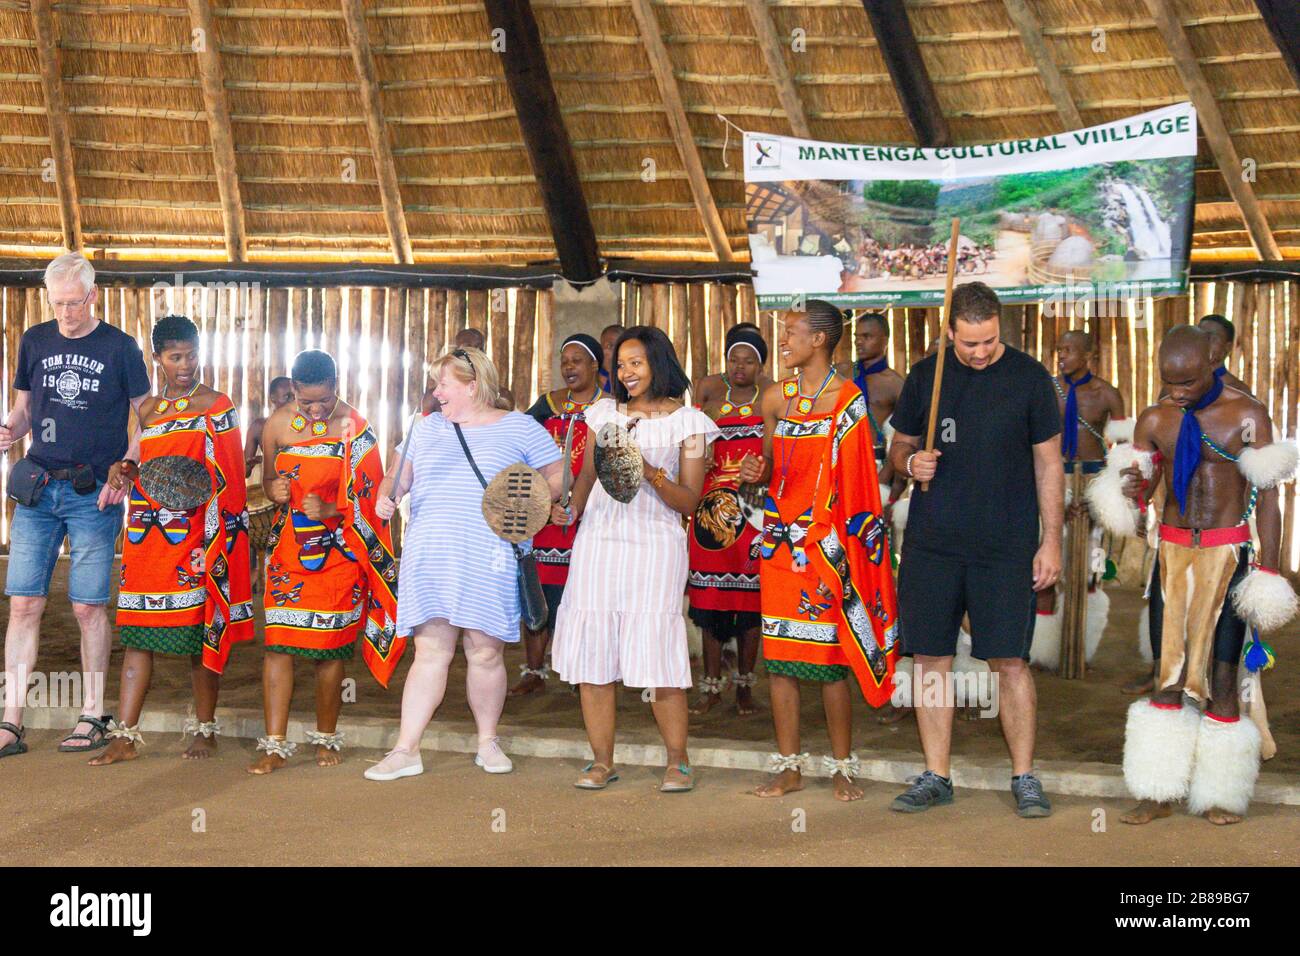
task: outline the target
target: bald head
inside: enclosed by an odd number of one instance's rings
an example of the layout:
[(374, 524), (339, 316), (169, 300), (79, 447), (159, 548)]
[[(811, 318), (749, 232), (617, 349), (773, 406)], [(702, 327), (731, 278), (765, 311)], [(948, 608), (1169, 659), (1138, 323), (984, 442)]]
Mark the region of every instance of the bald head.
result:
[(1206, 332), (1194, 326), (1182, 325), (1172, 329), (1164, 336), (1159, 349), (1160, 373), (1170, 398), (1178, 405), (1187, 407), (1199, 400), (1211, 387), (1214, 381), (1211, 353), (1211, 338)]
[(454, 339), (454, 346), (460, 348), (473, 348), (481, 350), (485, 350), (486, 341), (482, 331), (473, 327), (467, 327), (457, 333)]

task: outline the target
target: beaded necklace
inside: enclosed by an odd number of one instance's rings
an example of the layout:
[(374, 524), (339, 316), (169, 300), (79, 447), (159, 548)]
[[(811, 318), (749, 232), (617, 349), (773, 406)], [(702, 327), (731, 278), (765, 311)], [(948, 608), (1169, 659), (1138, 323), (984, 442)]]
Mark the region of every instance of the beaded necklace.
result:
[[(323, 419), (312, 421), (310, 431), (313, 436), (320, 437), (327, 433), (329, 422), (332, 418), (341, 399), (336, 395), (335, 402), (330, 411)], [(308, 424), (308, 419), (299, 410), (291, 420), (290, 427), (296, 432), (302, 432)]]
[(741, 417), (747, 417), (753, 415), (753, 402), (757, 399), (759, 391), (757, 384), (754, 385), (754, 396), (746, 402), (738, 406), (732, 402), (731, 392), (732, 386), (728, 379), (724, 376), (724, 382), (726, 386), (726, 395), (720, 409), (720, 414), (725, 416), (736, 410)]
[(197, 380), (189, 391), (175, 399), (169, 399), (166, 394), (166, 384), (164, 386), (162, 399), (155, 405), (156, 414), (164, 414), (173, 404), (177, 412), (183, 412), (189, 407), (191, 398), (197, 390), (200, 384)]
[[(783, 418), (789, 419), (791, 407), (797, 394), (800, 398), (797, 408), (800, 414), (806, 416), (815, 406), (816, 402), (836, 373), (833, 365), (827, 376), (815, 394), (810, 398), (803, 395), (799, 386), (801, 371), (793, 380), (783, 383), (783, 393), (788, 400)], [(778, 486), (777, 498), (783, 497), (786, 479), (793, 456), (794, 444), (791, 438), (782, 449), (782, 462), (780, 482)], [(820, 470), (819, 468), (818, 481), (820, 481)]]
[(579, 412), (583, 412), (593, 404), (600, 397), (601, 391), (598, 387), (594, 389), (592, 398), (586, 402), (582, 402), (573, 398), (572, 388), (567, 390), (566, 400), (563, 402), (562, 410), (564, 414), (569, 415)]

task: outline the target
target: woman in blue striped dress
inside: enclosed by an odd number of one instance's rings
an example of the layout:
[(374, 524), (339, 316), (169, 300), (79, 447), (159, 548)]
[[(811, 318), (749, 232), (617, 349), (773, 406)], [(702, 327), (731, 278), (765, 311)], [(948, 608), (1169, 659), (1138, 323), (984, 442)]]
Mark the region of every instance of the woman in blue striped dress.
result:
[(504, 644), (519, 641), (520, 619), (515, 556), (509, 544), (491, 532), (482, 514), (483, 488), (464, 454), (454, 426), (459, 425), (483, 478), (489, 482), (501, 470), (520, 461), (539, 470), (548, 481), (553, 501), (559, 498), (562, 482), (562, 456), (547, 431), (528, 415), (502, 410), (495, 367), (481, 350), (460, 347), (438, 358), (429, 369), (442, 410), (420, 420), (411, 431), (409, 453), (401, 475), (390, 474), (379, 489), (378, 514), (389, 518), (403, 494), (411, 491), (411, 511), (399, 573), (397, 634), (414, 635), (415, 659), (405, 680), (398, 745), (364, 776), (376, 780), (391, 780), (423, 772), (419, 742), (443, 696), (458, 637), (462, 639), (468, 664), (467, 693), (480, 739), (475, 763), (489, 773), (508, 773), (513, 766), (497, 742), (497, 728), (508, 684), (503, 658)]

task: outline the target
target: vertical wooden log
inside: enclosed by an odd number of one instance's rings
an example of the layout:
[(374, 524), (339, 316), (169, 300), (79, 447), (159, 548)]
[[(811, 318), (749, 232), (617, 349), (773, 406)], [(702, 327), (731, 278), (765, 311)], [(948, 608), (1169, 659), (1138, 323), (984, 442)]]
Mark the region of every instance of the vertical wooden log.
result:
[(292, 290), (291, 324), (292, 328), (291, 345), (286, 360), (286, 365), (290, 364), (294, 354), (311, 347), (309, 343), (310, 333), (309, 323), (310, 319), (309, 289), (299, 287)]
[(553, 385), (551, 371), (551, 358), (554, 348), (554, 294), (552, 289), (545, 289), (538, 292), (536, 320), (537, 325), (536, 342), (536, 388), (539, 394), (550, 391)]
[(230, 357), (230, 389), (227, 393), (235, 407), (241, 410), (242, 418), (246, 419), (245, 404), (245, 374), (247, 359), (247, 338), (248, 288), (237, 288), (225, 290), (229, 300), (231, 353)]
[(359, 371), (359, 398), (362, 403), (359, 407), (363, 415), (375, 425), (376, 433), (382, 443), (381, 423), (383, 419), (381, 403), (384, 392), (382, 359), (386, 328), (385, 319), (387, 300), (386, 289), (376, 287), (367, 290), (368, 322), (364, 327), (363, 340), (369, 344), (369, 359)]
[[(217, 325), (218, 291), (211, 287), (205, 287), (201, 298), (202, 318), (202, 338), (204, 345), (202, 360), (202, 380), (211, 387), (217, 388), (216, 370), (217, 336)], [(118, 301), (120, 306), (120, 296)]]
[(708, 350), (708, 373), (721, 373), (723, 369), (722, 355), (723, 349), (722, 314), (721, 296), (719, 293), (720, 285), (711, 283), (708, 287), (708, 317), (707, 328)]
[[(532, 384), (534, 365), (536, 331), (537, 291), (530, 289), (522, 288), (516, 291), (514, 325), (515, 352), (510, 387), (515, 399), (516, 409), (523, 410), (530, 407), (533, 399)], [(549, 355), (546, 359), (549, 366)]]
[[(779, 364), (777, 355), (776, 310), (763, 310), (759, 322), (762, 336), (768, 347), (768, 356), (767, 371), (769, 376), (775, 380), (779, 375)], [(749, 290), (752, 296), (752, 287), (746, 285), (741, 287), (741, 298), (742, 306), (745, 299), (745, 290)]]
[(1254, 324), (1256, 292), (1254, 283), (1235, 283), (1233, 294), (1237, 342), (1234, 350), (1237, 366), (1234, 371), (1254, 394), (1258, 394), (1255, 389), (1254, 360)]
[[(12, 405), (12, 384), (16, 377), (21, 339), (32, 313), (27, 290), (8, 287), (5, 291), (5, 368), (4, 407), (6, 417)], [(23, 440), (12, 443), (6, 454), (4, 512), (4, 531), (7, 544), (16, 502), (8, 498), (7, 480), (10, 470), (24, 455), (27, 442)]]
[[(1297, 421), (1300, 416), (1300, 315), (1300, 282), (1291, 282), (1288, 287), (1289, 297), (1289, 318), (1286, 324), (1289, 330), (1289, 340), (1287, 350), (1287, 400), (1288, 416), (1285, 434), (1294, 442), (1300, 434)], [(1284, 512), (1282, 563), (1293, 576), (1300, 572), (1300, 562), (1292, 560), (1295, 536), (1300, 535), (1300, 521), (1296, 513), (1296, 480), (1284, 484), (1283, 498)]]
[(721, 298), (722, 328), (724, 336), (740, 321), (737, 317), (738, 308), (737, 303), (737, 290), (735, 286), (728, 284), (719, 284), (716, 288)]
[(685, 369), (687, 362), (687, 351), (689, 338), (688, 331), (687, 302), (687, 286), (680, 282), (671, 284), (670, 293), (670, 303), (672, 318), (672, 329), (671, 336), (675, 352), (679, 362)]
[(1050, 369), (1054, 361), (1057, 341), (1058, 318), (1061, 308), (1057, 303), (1049, 302), (1044, 305), (1039, 314), (1039, 361)]
[(924, 357), (929, 342), (929, 338), (926, 326), (926, 310), (922, 308), (908, 308), (903, 310), (906, 316), (907, 328), (908, 354), (907, 364), (909, 368), (914, 365)]
[(447, 293), (447, 314), (445, 347), (450, 348), (456, 334), (465, 328), (467, 324), (467, 295), (465, 291), (453, 289)]
[(651, 324), (667, 333), (669, 328), (670, 296), (669, 284), (665, 282), (658, 282), (653, 285), (652, 302), (652, 312), (649, 320)]
[(321, 344), (324, 340), (324, 299), (326, 290), (322, 288), (309, 290), (309, 303), (311, 334), (310, 347), (317, 348), (322, 348)]
[(1287, 412), (1284, 406), (1284, 393), (1288, 367), (1287, 360), (1287, 331), (1285, 293), (1286, 287), (1284, 283), (1272, 283), (1270, 287), (1272, 302), (1270, 321), (1272, 333), (1272, 352), (1270, 364), (1271, 391), (1272, 395), (1271, 414), (1278, 435), (1285, 435)]
[[(448, 292), (444, 289), (431, 289), (429, 294), (427, 327), (426, 368), (447, 349), (448, 336), (447, 328)], [(425, 389), (429, 387), (428, 375), (421, 387)]]
[(739, 296), (739, 317), (738, 321), (757, 322), (758, 311), (756, 298), (752, 284), (746, 283), (738, 286)]
[(653, 325), (653, 286), (648, 284), (638, 284), (638, 310), (637, 325), (648, 326)]
[(947, 319), (941, 316), (941, 308), (924, 308), (922, 311), (925, 319), (926, 331), (926, 347), (928, 348), (930, 342), (941, 336), (941, 322)]
[(346, 301), (347, 313), (335, 355), (336, 361), (346, 354), (344, 400), (357, 409), (360, 398), (360, 343), (364, 335), (364, 294), (362, 288), (349, 288)]
[(1254, 329), (1255, 339), (1248, 347), (1252, 347), (1255, 355), (1256, 379), (1254, 393), (1258, 396), (1259, 400), (1267, 405), (1270, 399), (1272, 380), (1272, 364), (1270, 352), (1272, 339), (1272, 285), (1262, 283), (1256, 286), (1256, 301)]
[(698, 381), (707, 374), (708, 358), (706, 329), (706, 321), (705, 284), (691, 284), (688, 288), (688, 300), (690, 365), (689, 374), (692, 380)]
[(511, 358), (509, 309), (509, 296), (506, 287), (492, 290), (489, 297), (491, 352), (501, 386), (511, 388)]
[(1114, 319), (1116, 344), (1115, 349), (1117, 372), (1117, 380), (1116, 386), (1120, 391), (1126, 413), (1130, 417), (1134, 417), (1140, 409), (1135, 408), (1133, 389), (1133, 368), (1129, 317), (1125, 303), (1121, 303), (1117, 314)]
[(470, 290), (467, 294), (467, 314), (466, 327), (476, 328), (483, 332), (485, 340), (489, 333), (488, 296), (487, 290)]
[[(423, 288), (410, 288), (407, 293), (407, 305), (404, 392), (409, 410), (420, 407), (425, 381), (427, 377), (426, 354), (427, 325), (426, 310), (427, 290)], [(402, 429), (406, 425), (403, 419)]]
[(884, 310), (890, 331), (890, 348), (886, 354), (891, 357), (891, 367), (902, 375), (907, 375), (909, 349), (908, 332), (905, 316), (902, 310), (892, 308)]
[(1135, 384), (1134, 389), (1134, 407), (1137, 412), (1145, 409), (1151, 402), (1150, 382), (1151, 378), (1151, 360), (1149, 352), (1149, 342), (1152, 324), (1149, 299), (1139, 299), (1134, 301), (1136, 309), (1134, 327), (1135, 348), (1134, 353)]
[(268, 296), (267, 290), (257, 283), (248, 289), (248, 305), (244, 323), (244, 336), (247, 341), (246, 372), (247, 421), (266, 415), (268, 410), (266, 365), (268, 349), (274, 349), (274, 341), (267, 342), (266, 300), (276, 292), (286, 290), (269, 290), (273, 294)]
[(289, 301), (290, 289), (282, 287), (270, 289), (266, 297), (269, 300), (265, 323), (266, 343), (265, 371), (273, 378), (287, 374), (287, 362), (286, 353), (289, 322)]
[(383, 340), (385, 353), (385, 378), (381, 408), (385, 438), (383, 447), (394, 449), (400, 442), (403, 423), (403, 401), (405, 393), (405, 372), (403, 360), (407, 338), (406, 322), (407, 312), (407, 290), (399, 287), (389, 287), (387, 291)]
[(622, 309), (622, 324), (625, 329), (637, 325), (638, 307), (638, 285), (630, 280), (622, 283), (623, 288)]
[(341, 327), (343, 300), (342, 290), (336, 286), (321, 290), (323, 295), (319, 303), (322, 315), (321, 333), (317, 341), (318, 347), (337, 355), (339, 350), (339, 339)]
[(1024, 334), (1024, 350), (1036, 360), (1040, 360), (1040, 322), (1039, 307), (1037, 303), (1025, 305), (1023, 314)]

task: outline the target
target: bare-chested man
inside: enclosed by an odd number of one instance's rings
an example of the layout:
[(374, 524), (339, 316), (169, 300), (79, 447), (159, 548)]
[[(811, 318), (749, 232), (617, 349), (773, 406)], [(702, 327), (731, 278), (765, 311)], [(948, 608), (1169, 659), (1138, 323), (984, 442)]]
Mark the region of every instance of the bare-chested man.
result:
[[(1077, 469), (1087, 480), (1101, 471), (1105, 464), (1107, 445), (1131, 440), (1134, 422), (1126, 418), (1122, 396), (1115, 387), (1092, 373), (1091, 366), (1096, 354), (1093, 336), (1081, 330), (1071, 330), (1062, 335), (1057, 344), (1058, 375), (1052, 380), (1062, 418), (1062, 455), (1068, 488)], [(1038, 592), (1031, 662), (1038, 667), (1054, 671), (1059, 667), (1062, 625), (1062, 613), (1056, 587)], [(1105, 626), (1100, 599), (1092, 601), (1095, 581), (1089, 581), (1089, 637), (1085, 656), (1089, 659)], [(1088, 517), (1082, 501), (1071, 501), (1066, 509), (1066, 522)]]
[[(1267, 408), (1250, 396), (1226, 385), (1214, 373), (1210, 337), (1200, 329), (1185, 325), (1172, 330), (1161, 344), (1158, 361), (1167, 396), (1140, 414), (1131, 447), (1113, 450), (1107, 469), (1090, 485), (1088, 497), (1094, 513), (1116, 533), (1131, 534), (1138, 530), (1137, 516), (1122, 495), (1145, 507), (1154, 484), (1163, 483), (1166, 490), (1158, 548), (1162, 573), (1157, 585), (1163, 597), (1162, 655), (1154, 694), (1130, 705), (1126, 726), (1123, 765), (1127, 788), (1141, 802), (1120, 819), (1139, 825), (1170, 814), (1174, 803), (1186, 798), (1189, 811), (1220, 825), (1239, 822), (1247, 809), (1259, 769), (1261, 735), (1252, 720), (1240, 720), (1237, 671), (1248, 626), (1267, 631), (1282, 625), (1295, 611), (1296, 594), (1277, 572), (1281, 526), (1277, 486), (1295, 473), (1297, 452), (1293, 443), (1275, 443)], [(1254, 509), (1261, 548), (1253, 553), (1248, 517)]]
[(890, 330), (886, 316), (879, 312), (865, 312), (857, 317), (855, 325), (855, 344), (859, 359), (853, 363), (840, 363), (837, 367), (838, 373), (854, 382), (867, 398), (876, 454), (877, 467), (882, 487), (882, 503), (887, 503), (886, 516), (887, 524), (889, 507), (906, 486), (906, 477), (896, 475), (887, 455), (888, 436), (885, 429), (897, 403), (904, 381), (902, 376), (887, 365)]

